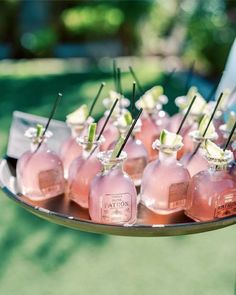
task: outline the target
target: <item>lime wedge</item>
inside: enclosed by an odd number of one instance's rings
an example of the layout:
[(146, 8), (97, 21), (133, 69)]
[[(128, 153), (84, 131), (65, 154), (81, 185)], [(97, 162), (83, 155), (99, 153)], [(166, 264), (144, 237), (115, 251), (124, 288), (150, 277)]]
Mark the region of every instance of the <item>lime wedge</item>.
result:
[(162, 86), (158, 85), (153, 87), (147, 92), (151, 94), (154, 100), (155, 101), (157, 102), (159, 98), (164, 92), (164, 90)]
[(159, 139), (161, 144), (168, 146), (182, 145), (182, 136), (178, 135), (175, 133), (170, 132), (165, 129), (163, 129), (160, 134), (160, 138)]
[(123, 143), (124, 143), (125, 137), (121, 136), (120, 136), (117, 143), (116, 144), (111, 155), (111, 159), (115, 159), (117, 156), (119, 152), (121, 147), (122, 147)]
[(128, 110), (126, 113), (125, 111), (124, 118), (127, 126), (132, 124), (133, 119), (131, 114)]
[(188, 101), (191, 101), (192, 99), (195, 95), (196, 93), (197, 95), (198, 91), (197, 87), (193, 86), (191, 87), (190, 87), (186, 95)]
[[(209, 124), (210, 116), (206, 114), (205, 114), (199, 124), (199, 128), (198, 128), (200, 136), (203, 136), (204, 133), (208, 124)], [(215, 131), (215, 128), (213, 123), (212, 120), (205, 135), (207, 137), (211, 136)]]
[[(202, 113), (206, 105), (206, 101), (205, 100), (199, 93), (195, 93), (194, 96), (196, 95), (197, 96), (193, 105), (191, 109), (190, 114), (199, 115)], [(193, 96), (191, 99), (192, 100)]]
[(90, 151), (93, 146), (93, 143), (95, 139), (96, 133), (97, 125), (96, 123), (92, 123), (89, 125), (88, 132), (88, 143), (86, 149), (86, 150)]
[(36, 126), (36, 138), (38, 138), (42, 136), (44, 127), (42, 126), (44, 125), (38, 124)]
[(203, 147), (204, 147), (209, 156), (210, 156), (214, 158), (223, 158), (225, 153), (224, 152), (223, 150), (210, 140), (205, 140)]
[(75, 111), (66, 116), (68, 122), (72, 124), (83, 124), (86, 120), (88, 116), (88, 109), (87, 105), (84, 104)]

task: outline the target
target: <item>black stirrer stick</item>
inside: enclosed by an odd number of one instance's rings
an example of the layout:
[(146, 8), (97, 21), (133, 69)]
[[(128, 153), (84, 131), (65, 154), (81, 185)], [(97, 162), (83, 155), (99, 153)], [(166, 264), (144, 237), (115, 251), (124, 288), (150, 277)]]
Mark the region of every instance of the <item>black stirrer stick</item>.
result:
[(113, 104), (111, 109), (110, 110), (110, 111), (107, 117), (101, 130), (97, 138), (98, 141), (101, 137), (108, 122), (117, 104), (119, 100), (118, 97)]
[(118, 158), (119, 157), (127, 142), (137, 122), (143, 110), (142, 108), (141, 108), (135, 119), (132, 124), (129, 130), (123, 143), (116, 157)]
[(118, 89), (119, 92), (122, 96), (123, 92), (121, 82), (121, 71), (119, 67), (117, 67), (117, 75)]
[(176, 134), (179, 134), (183, 126), (183, 124), (184, 124), (189, 113), (197, 97), (196, 95), (195, 95), (192, 100), (183, 118), (177, 131)]
[(236, 127), (236, 120), (234, 124), (234, 125), (227, 140), (227, 141), (223, 150), (225, 151), (227, 148), (230, 142), (232, 137), (234, 134)]
[(191, 81), (193, 76), (195, 64), (195, 60), (194, 60), (191, 65), (189, 69), (186, 82), (185, 87), (185, 93), (187, 93), (190, 86)]
[[(204, 138), (207, 132), (211, 122), (213, 119), (219, 105), (223, 96), (223, 92), (222, 92), (219, 97), (216, 104), (214, 109), (212, 113), (208, 123), (205, 129), (202, 137)], [(190, 162), (197, 152), (201, 145), (201, 141), (197, 146), (189, 159), (188, 163)]]
[(133, 81), (132, 95), (131, 108), (131, 113), (133, 116), (135, 105), (135, 99), (136, 87), (136, 83), (137, 82)]
[[(55, 113), (59, 103), (62, 97), (62, 94), (60, 93), (58, 93), (58, 95), (54, 103), (49, 117), (46, 125), (42, 135), (42, 139), (45, 135), (48, 128), (53, 117)], [(36, 149), (35, 152), (37, 152), (41, 145), (43, 141), (43, 140), (41, 140)]]
[(102, 82), (96, 96), (95, 97), (89, 111), (88, 116), (89, 117), (92, 113), (95, 105), (100, 95), (102, 90), (105, 85), (105, 82)]
[(139, 81), (132, 67), (130, 66), (129, 65), (129, 70), (133, 78), (137, 84), (138, 88), (141, 93), (144, 93), (144, 90)]
[(117, 69), (116, 61), (114, 58), (113, 63), (113, 75), (114, 87), (116, 91), (117, 92), (118, 92), (117, 81), (117, 73), (116, 69)]

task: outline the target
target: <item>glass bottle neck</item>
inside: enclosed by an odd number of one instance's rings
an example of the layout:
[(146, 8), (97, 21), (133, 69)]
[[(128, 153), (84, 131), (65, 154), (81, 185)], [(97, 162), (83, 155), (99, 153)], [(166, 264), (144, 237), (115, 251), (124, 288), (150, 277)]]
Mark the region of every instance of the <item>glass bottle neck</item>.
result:
[(165, 164), (176, 163), (177, 161), (177, 151), (169, 153), (166, 153), (160, 150), (159, 151), (159, 159), (161, 163)]

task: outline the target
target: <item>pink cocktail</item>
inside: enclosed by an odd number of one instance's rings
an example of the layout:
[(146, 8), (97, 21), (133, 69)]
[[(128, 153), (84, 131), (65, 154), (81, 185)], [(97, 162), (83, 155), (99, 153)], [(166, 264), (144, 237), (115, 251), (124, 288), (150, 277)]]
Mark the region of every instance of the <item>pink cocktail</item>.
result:
[(98, 158), (101, 162), (103, 166), (103, 171), (94, 177), (91, 184), (89, 198), (89, 213), (92, 220), (97, 223), (114, 224), (133, 224), (136, 222), (137, 214), (137, 195), (134, 183), (128, 175), (123, 171), (122, 167), (123, 163), (127, 156), (125, 152), (122, 152), (119, 158), (111, 159), (111, 151), (98, 153)]
[(159, 139), (153, 144), (155, 149), (159, 149), (159, 159), (152, 162), (148, 164), (144, 171), (141, 186), (141, 201), (143, 205), (154, 212), (158, 214), (170, 214), (175, 212), (182, 211), (185, 207), (186, 200), (187, 194), (187, 189), (189, 184), (190, 178), (189, 173), (185, 167), (176, 160), (177, 152), (181, 147), (182, 145), (169, 146), (161, 145)]
[(38, 138), (36, 134), (37, 132), (36, 128), (30, 128), (26, 131), (25, 135), (32, 140), (31, 149), (23, 154), (18, 161), (16, 171), (17, 175), (17, 179), (20, 190), (20, 192), (32, 200), (37, 201), (45, 200), (59, 195), (63, 194), (65, 186), (64, 179), (63, 165), (58, 155), (49, 149), (46, 142), (48, 138), (52, 136), (52, 132), (47, 131), (44, 137)]
[(77, 142), (77, 138), (83, 135), (86, 130), (87, 124), (68, 124), (71, 130), (71, 136), (65, 140), (65, 141), (62, 145), (60, 151), (60, 157), (63, 163), (64, 169), (64, 175), (66, 179), (68, 178), (68, 174), (69, 168), (73, 160), (77, 158), (82, 152), (82, 146)]
[(102, 140), (98, 141), (94, 141), (91, 148), (87, 149), (89, 143), (87, 137), (79, 138), (79, 142), (82, 146), (83, 150), (82, 154), (73, 161), (70, 167), (69, 171), (68, 182), (67, 193), (70, 199), (79, 205), (84, 208), (88, 208), (88, 202), (89, 190), (90, 184), (93, 178), (97, 173), (101, 171), (102, 167), (96, 156), (99, 151), (99, 147), (102, 141)]
[[(199, 172), (208, 169), (209, 165), (209, 164), (205, 157), (203, 156), (202, 151), (200, 144), (202, 144), (203, 141), (207, 139), (213, 140), (215, 141), (216, 140), (218, 136), (216, 132), (208, 136), (203, 137), (199, 135), (199, 131), (197, 130), (195, 131), (190, 132), (189, 137), (191, 138), (193, 145), (193, 150), (187, 153), (182, 157), (180, 161), (188, 170), (191, 176), (191, 177), (198, 173)], [(199, 146), (199, 147), (197, 151), (193, 156), (193, 151)]]
[(192, 179), (189, 186), (188, 193), (186, 209), (186, 214), (191, 218), (196, 221), (209, 221), (228, 216), (236, 214), (236, 185), (231, 174), (228, 172), (227, 165), (232, 156), (230, 151), (226, 151), (224, 158), (217, 158), (206, 156), (207, 160), (208, 160), (211, 167), (208, 170), (202, 171), (195, 175)]

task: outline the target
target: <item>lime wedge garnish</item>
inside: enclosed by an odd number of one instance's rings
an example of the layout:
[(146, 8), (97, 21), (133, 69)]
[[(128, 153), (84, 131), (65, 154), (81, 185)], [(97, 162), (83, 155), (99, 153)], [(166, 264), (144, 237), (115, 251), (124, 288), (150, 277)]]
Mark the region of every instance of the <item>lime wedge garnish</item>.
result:
[(88, 143), (86, 149), (87, 150), (89, 151), (93, 147), (93, 143), (95, 139), (96, 135), (97, 124), (95, 123), (91, 123), (88, 128)]
[(132, 124), (133, 118), (132, 120), (132, 116), (130, 112), (126, 110), (122, 115), (118, 117), (117, 122), (117, 127), (124, 128)]
[(36, 138), (38, 138), (42, 136), (44, 127), (42, 126), (44, 125), (38, 124), (36, 126)]
[(206, 101), (205, 100), (199, 93), (195, 93), (191, 99), (192, 101), (192, 99), (195, 95), (197, 96), (193, 105), (190, 111), (190, 114), (199, 115), (202, 113), (206, 105)]
[(111, 159), (115, 159), (117, 156), (120, 150), (120, 149), (122, 146), (124, 142), (125, 138), (122, 136), (120, 136), (117, 143), (116, 144), (111, 155)]
[(88, 112), (89, 113), (87, 105), (84, 104), (75, 111), (66, 116), (68, 122), (72, 124), (83, 124), (86, 120), (88, 116)]
[(161, 144), (168, 146), (170, 146), (181, 145), (182, 143), (182, 136), (178, 135), (175, 133), (170, 132), (165, 129), (164, 128), (160, 134), (160, 138), (159, 139)]
[(193, 86), (191, 87), (190, 87), (186, 95), (188, 101), (191, 101), (192, 99), (195, 95), (196, 93), (197, 95), (198, 91), (197, 87)]
[[(200, 136), (203, 136), (204, 133), (208, 124), (209, 124), (210, 116), (206, 114), (205, 114), (201, 121), (200, 120), (199, 128), (198, 128)], [(213, 123), (212, 120), (205, 135), (207, 137), (211, 136), (215, 131), (215, 128)]]
[(133, 119), (131, 114), (128, 110), (126, 113), (125, 111), (124, 118), (127, 126), (132, 124)]
[(223, 149), (222, 149), (210, 140), (205, 140), (204, 144), (203, 146), (210, 157), (215, 158), (223, 158), (225, 153), (224, 153)]
[(157, 102), (159, 98), (164, 92), (164, 90), (162, 86), (158, 85), (153, 87), (147, 92), (151, 94), (154, 100), (155, 101)]

